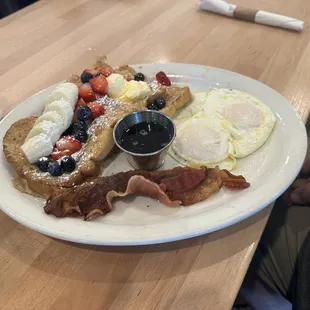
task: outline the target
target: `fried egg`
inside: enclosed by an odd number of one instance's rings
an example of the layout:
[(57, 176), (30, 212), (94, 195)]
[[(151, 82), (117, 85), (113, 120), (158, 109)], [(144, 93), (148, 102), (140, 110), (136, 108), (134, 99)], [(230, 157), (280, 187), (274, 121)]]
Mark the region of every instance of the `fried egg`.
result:
[(247, 156), (254, 152), (262, 146), (271, 134), (276, 121), (275, 117), (269, 107), (253, 96), (244, 92), (238, 90), (224, 89), (213, 89), (208, 92), (198, 93), (193, 96), (192, 102), (180, 111), (176, 116), (174, 120), (177, 128), (177, 135), (169, 150), (169, 155), (182, 164), (193, 167), (198, 167), (202, 166), (213, 167), (218, 166), (222, 169), (233, 170), (236, 166), (236, 158), (242, 158)]
[(274, 115), (270, 108), (257, 98), (247, 93), (238, 90), (230, 89), (214, 89), (207, 94), (203, 108), (206, 115), (220, 118), (224, 127), (229, 131), (232, 137), (232, 141), (234, 148), (234, 156), (237, 158), (242, 158), (251, 154), (260, 148), (266, 141), (270, 135), (274, 127), (276, 120)]
[[(177, 128), (177, 135), (169, 150), (169, 155), (182, 164), (196, 168), (203, 166), (212, 167), (218, 166), (222, 169), (233, 170), (236, 165), (236, 161), (232, 154), (234, 152), (230, 134), (221, 124), (220, 120), (211, 118), (202, 114), (196, 113), (194, 116), (178, 119), (179, 121), (176, 126)], [(192, 113), (192, 112), (188, 106), (185, 112)]]

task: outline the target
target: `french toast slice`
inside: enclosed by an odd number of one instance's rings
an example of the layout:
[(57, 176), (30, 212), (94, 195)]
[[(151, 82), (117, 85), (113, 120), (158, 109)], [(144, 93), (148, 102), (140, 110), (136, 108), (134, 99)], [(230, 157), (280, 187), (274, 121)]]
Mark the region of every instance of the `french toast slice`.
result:
[(78, 162), (78, 168), (70, 174), (65, 174), (59, 177), (53, 177), (47, 173), (40, 172), (36, 165), (31, 165), (22, 151), (21, 147), (34, 124), (37, 118), (38, 117), (28, 117), (17, 121), (9, 129), (3, 139), (3, 150), (7, 160), (12, 166), (17, 173), (18, 177), (13, 180), (13, 184), (19, 191), (33, 195), (47, 197), (52, 194), (61, 187), (70, 187), (76, 184), (81, 184), (86, 177), (82, 172), (87, 171), (89, 176), (94, 176), (98, 174), (100, 170), (93, 161), (82, 161)]
[[(114, 100), (107, 97), (98, 99), (105, 107), (105, 114), (95, 120), (89, 128), (89, 136), (88, 140), (77, 154), (74, 154), (77, 164), (76, 169), (71, 173), (55, 177), (40, 171), (35, 165), (31, 165), (23, 153), (21, 147), (31, 129), (32, 129), (37, 118), (35, 117), (28, 117), (20, 120), (14, 123), (7, 132), (3, 140), (3, 149), (5, 156), (16, 172), (18, 176), (13, 181), (13, 185), (21, 192), (41, 197), (49, 197), (61, 188), (69, 188), (74, 186), (99, 175), (102, 162), (108, 155), (114, 147), (113, 134), (113, 128), (118, 120), (130, 113), (145, 109), (149, 101), (146, 100), (130, 103)], [(158, 96), (163, 96), (166, 100), (166, 107), (160, 111), (171, 117), (182, 107), (191, 100), (191, 94), (188, 87), (179, 87), (173, 86), (167, 87), (161, 86), (157, 86), (152, 95), (148, 100), (152, 100)], [(134, 70), (130, 67), (124, 66), (113, 71), (127, 75), (134, 75)], [(93, 66), (94, 68), (103, 64), (102, 59)], [(79, 84), (77, 78), (74, 83)], [(75, 78), (69, 78), (73, 82)]]

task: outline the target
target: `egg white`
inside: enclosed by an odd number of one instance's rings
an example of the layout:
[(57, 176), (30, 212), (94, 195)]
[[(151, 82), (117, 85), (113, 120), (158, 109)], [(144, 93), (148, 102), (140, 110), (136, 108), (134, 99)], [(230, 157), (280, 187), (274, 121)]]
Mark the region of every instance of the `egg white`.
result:
[(242, 158), (251, 154), (261, 147), (266, 141), (270, 135), (276, 122), (275, 117), (270, 108), (263, 103), (257, 98), (247, 93), (238, 90), (226, 89), (221, 88), (195, 94), (192, 101), (177, 114), (174, 119), (177, 130), (177, 136), (169, 150), (169, 154), (176, 160), (185, 166), (198, 167), (202, 166), (213, 167), (218, 166), (222, 169), (233, 170), (236, 166), (236, 158)]
[(189, 118), (200, 112), (203, 112), (203, 105), (206, 99), (208, 93), (207, 92), (203, 92), (201, 93), (193, 94), (192, 96), (192, 100), (188, 104), (178, 111), (174, 118), (174, 121), (178, 123), (181, 121)]
[(180, 119), (177, 125), (177, 135), (169, 150), (169, 155), (182, 164), (193, 167), (199, 167), (203, 166), (212, 167), (218, 166), (222, 169), (233, 170), (236, 165), (236, 160), (232, 155), (234, 150), (229, 132), (223, 128), (218, 120), (210, 118), (197, 112), (194, 116)]
[(234, 156), (237, 158), (242, 158), (251, 154), (260, 148), (266, 141), (269, 137), (273, 129), (276, 122), (276, 119), (271, 109), (257, 98), (247, 93), (238, 90), (230, 89), (215, 89), (207, 94), (206, 99), (203, 105), (205, 115), (212, 115), (221, 119), (223, 126), (231, 133), (233, 146), (234, 146)]

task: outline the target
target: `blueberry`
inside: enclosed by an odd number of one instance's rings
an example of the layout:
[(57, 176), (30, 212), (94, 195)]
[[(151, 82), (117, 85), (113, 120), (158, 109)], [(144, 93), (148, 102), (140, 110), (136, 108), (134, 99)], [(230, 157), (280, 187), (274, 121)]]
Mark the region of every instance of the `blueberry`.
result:
[(157, 97), (154, 102), (158, 108), (159, 109), (163, 109), (166, 105), (166, 100), (162, 97)]
[(77, 110), (76, 114), (78, 119), (82, 121), (84, 121), (88, 120), (91, 116), (92, 114), (90, 108), (87, 106), (80, 106)]
[(61, 164), (62, 168), (65, 172), (69, 172), (70, 173), (75, 170), (76, 166), (76, 162), (74, 158), (70, 156), (66, 156), (61, 159)]
[(52, 161), (54, 162), (50, 162), (48, 166), (48, 171), (51, 175), (56, 177), (57, 176), (61, 176), (63, 173), (63, 169), (61, 165), (56, 161)]
[(37, 165), (40, 171), (45, 172), (49, 171), (48, 170), (48, 167), (51, 161), (46, 157), (42, 157), (38, 160)]
[(63, 132), (62, 136), (65, 136), (72, 135), (73, 131), (73, 127), (71, 124), (65, 132)]
[(158, 110), (159, 109), (157, 105), (156, 104), (152, 102), (153, 103), (148, 104), (147, 107), (149, 110)]
[(75, 132), (80, 130), (87, 131), (88, 128), (86, 123), (85, 121), (81, 121), (79, 120), (75, 122), (72, 127), (73, 127), (72, 133), (71, 134)]
[(74, 137), (81, 142), (82, 142), (82, 143), (87, 141), (88, 137), (88, 135), (86, 131), (82, 130), (77, 130), (79, 131), (74, 132)]
[(137, 81), (144, 81), (145, 79), (145, 77), (143, 73), (139, 72), (140, 73), (136, 73), (134, 76), (134, 80)]
[(93, 76), (94, 75), (89, 72), (84, 71), (81, 75), (81, 78), (80, 76), (82, 83), (88, 83), (90, 79), (94, 78), (93, 77)]

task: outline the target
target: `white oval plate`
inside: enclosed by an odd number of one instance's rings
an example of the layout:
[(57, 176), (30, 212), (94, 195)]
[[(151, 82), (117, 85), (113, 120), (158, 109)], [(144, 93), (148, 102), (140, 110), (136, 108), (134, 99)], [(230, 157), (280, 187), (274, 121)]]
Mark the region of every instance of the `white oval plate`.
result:
[[(192, 92), (206, 91), (210, 88), (224, 87), (242, 90), (256, 96), (271, 108), (277, 119), (275, 129), (265, 145), (256, 152), (244, 159), (238, 161), (237, 168), (234, 173), (244, 175), (251, 184), (251, 188), (236, 192), (223, 189), (209, 199), (189, 207), (172, 208), (166, 207), (154, 200), (146, 197), (132, 196), (114, 203), (114, 210), (108, 215), (86, 222), (79, 218), (67, 218), (59, 219), (45, 214), (43, 210), (44, 201), (21, 193), (14, 189), (11, 182), (14, 172), (5, 159), (2, 150), (0, 154), (0, 182), (1, 186), (0, 205), (2, 210), (11, 217), (25, 226), (50, 236), (74, 242), (101, 245), (137, 245), (167, 242), (188, 238), (208, 233), (226, 227), (242, 220), (263, 209), (281, 195), (293, 181), (297, 175), (305, 158), (307, 143), (305, 127), (302, 121), (289, 102), (276, 92), (265, 85), (253, 79), (231, 72), (219, 69), (196, 65), (182, 64), (148, 64), (134, 66), (137, 70), (142, 72), (148, 77), (153, 78), (155, 73), (162, 70), (170, 76), (173, 83), (190, 86)], [(21, 104), (8, 115), (0, 124), (0, 134), (1, 140), (11, 124), (21, 118), (40, 113), (45, 99), (55, 86), (53, 86), (38, 93)], [(126, 171), (132, 169), (121, 153), (104, 171), (105, 175), (120, 171)], [(163, 169), (168, 169), (177, 165), (169, 156)]]

